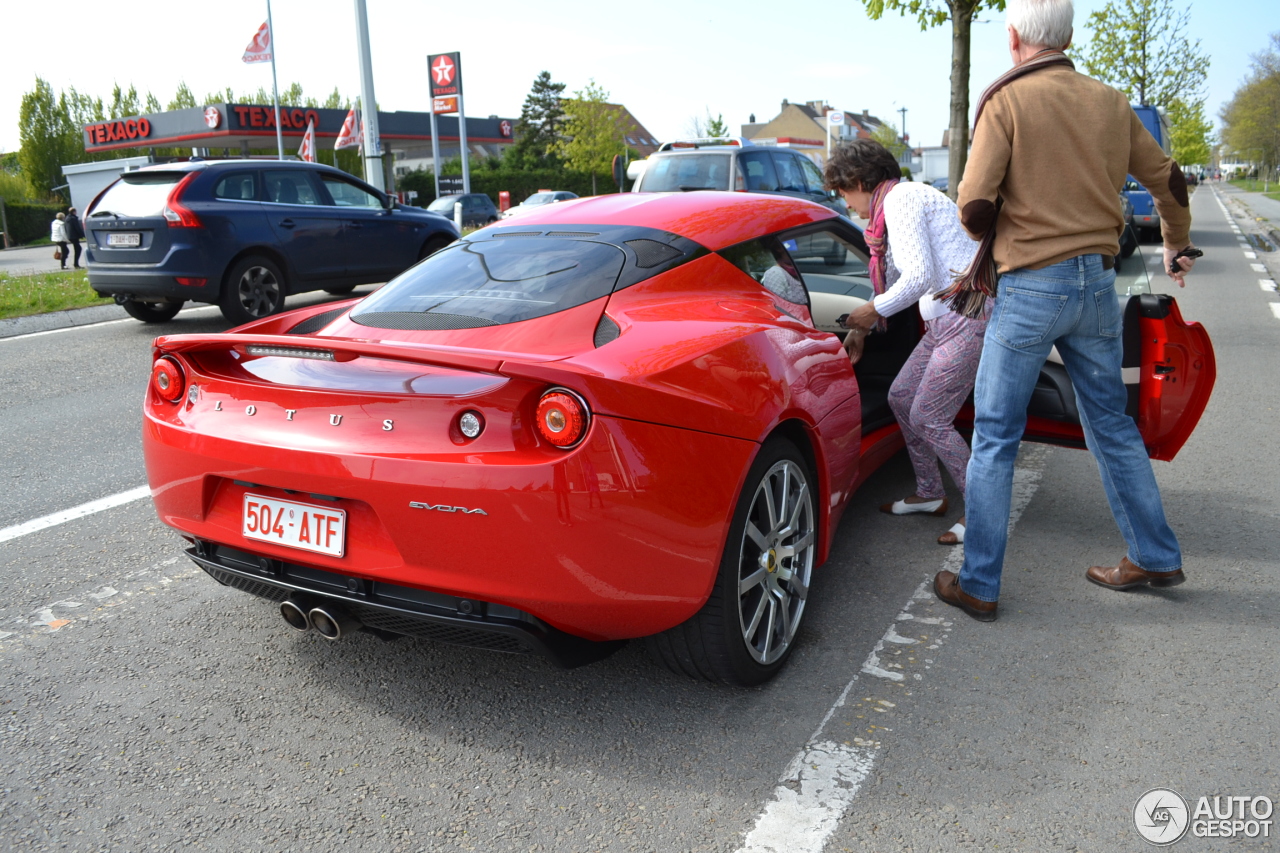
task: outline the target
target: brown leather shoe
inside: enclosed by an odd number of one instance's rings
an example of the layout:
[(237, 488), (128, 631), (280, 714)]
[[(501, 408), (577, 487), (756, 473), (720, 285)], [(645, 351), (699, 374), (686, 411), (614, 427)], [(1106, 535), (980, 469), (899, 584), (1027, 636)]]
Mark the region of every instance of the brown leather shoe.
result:
[(959, 587), (957, 574), (944, 570), (936, 574), (934, 582), (934, 591), (938, 598), (945, 603), (963, 610), (976, 620), (983, 622), (991, 622), (996, 620), (998, 603), (979, 600), (966, 593)]
[(1110, 589), (1123, 591), (1148, 584), (1153, 587), (1169, 587), (1179, 585), (1187, 579), (1181, 569), (1169, 572), (1151, 572), (1138, 567), (1125, 557), (1117, 567), (1103, 567), (1095, 566), (1088, 569), (1086, 573), (1087, 579), (1096, 584)]

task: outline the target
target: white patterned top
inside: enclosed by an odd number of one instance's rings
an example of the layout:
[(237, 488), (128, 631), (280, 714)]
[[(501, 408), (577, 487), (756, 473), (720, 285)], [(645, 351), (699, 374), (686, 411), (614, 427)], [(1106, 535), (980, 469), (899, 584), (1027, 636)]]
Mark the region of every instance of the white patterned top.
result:
[(975, 255), (978, 246), (962, 228), (956, 204), (944, 193), (926, 184), (902, 181), (889, 191), (884, 201), (888, 243), (886, 254), (886, 292), (875, 297), (873, 301), (877, 312), (884, 317), (895, 314), (918, 301), (923, 320), (934, 319), (950, 310), (946, 303), (934, 299), (933, 294), (950, 287), (954, 273), (966, 269)]

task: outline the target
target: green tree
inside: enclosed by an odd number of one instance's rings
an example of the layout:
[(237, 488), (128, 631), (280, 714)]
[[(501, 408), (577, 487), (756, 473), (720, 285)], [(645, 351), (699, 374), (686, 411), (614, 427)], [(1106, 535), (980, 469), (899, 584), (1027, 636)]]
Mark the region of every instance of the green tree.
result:
[(1223, 124), (1222, 136), (1226, 151), (1257, 163), (1273, 175), (1280, 162), (1280, 31), (1271, 35), (1269, 49), (1253, 56), (1250, 73), (1220, 113)]
[(954, 199), (967, 161), (969, 143), (969, 96), (971, 44), (970, 34), (972, 22), (982, 10), (1004, 11), (1006, 0), (862, 0), (871, 19), (877, 20), (888, 10), (915, 17), (922, 31), (950, 21), (952, 26), (952, 64), (950, 82), (949, 160), (949, 193)]
[(556, 149), (571, 168), (590, 173), (593, 177), (593, 195), (596, 188), (595, 175), (609, 175), (613, 156), (625, 153), (624, 136), (617, 109), (608, 102), (609, 94), (591, 79), (585, 88), (574, 92), (574, 98), (562, 102), (566, 117), (563, 128), (564, 138), (558, 141)]
[(504, 155), (504, 161), (512, 168), (540, 168), (558, 165), (558, 157), (556, 152), (565, 119), (565, 111), (561, 101), (566, 84), (553, 82), (549, 71), (542, 71), (535, 79), (522, 107), (521, 115), (516, 126), (515, 142)]
[(884, 146), (895, 158), (900, 160), (907, 151), (909, 146), (902, 139), (895, 124), (890, 123), (883, 123), (871, 135), (872, 139)]
[(167, 109), (174, 110), (188, 108), (193, 108), (199, 106), (194, 95), (185, 82), (183, 80), (179, 85), (174, 97), (169, 103)]
[(1178, 13), (1170, 0), (1112, 0), (1101, 9), (1090, 14), (1087, 26), (1093, 31), (1088, 46), (1079, 50), (1079, 58), (1085, 72), (1125, 93), (1132, 102), (1168, 108), (1176, 99), (1191, 104), (1201, 100), (1210, 60), (1200, 49), (1198, 39), (1193, 42), (1187, 36), (1190, 6)]
[[(61, 166), (85, 160), (79, 127), (73, 124), (70, 116), (71, 108), (65, 95), (56, 95), (47, 81), (37, 77), (35, 89), (25, 94), (20, 105), (19, 128), (21, 146), (18, 153), (18, 161), (31, 198), (46, 199), (54, 197), (53, 188), (64, 184)], [(58, 194), (58, 199), (65, 199), (66, 195)]]
[(113, 88), (112, 97), (108, 111), (108, 118), (121, 118), (138, 115), (143, 112), (136, 88), (131, 85), (127, 91), (122, 90), (117, 82)]
[(1211, 157), (1211, 143), (1212, 123), (1205, 117), (1204, 101), (1189, 103), (1176, 98), (1167, 108), (1167, 115), (1170, 123), (1171, 153), (1176, 162), (1183, 166), (1194, 165), (1208, 165)]
[(705, 108), (704, 115), (692, 115), (686, 123), (684, 129), (689, 138), (719, 138), (729, 136), (729, 130), (723, 119), (722, 113), (713, 118), (710, 113), (709, 108)]

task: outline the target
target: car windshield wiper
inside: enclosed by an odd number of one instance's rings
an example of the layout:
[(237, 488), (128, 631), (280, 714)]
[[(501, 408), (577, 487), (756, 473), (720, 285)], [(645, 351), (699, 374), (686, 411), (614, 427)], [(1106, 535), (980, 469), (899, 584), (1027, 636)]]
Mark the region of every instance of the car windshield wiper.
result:
[(692, 186), (682, 185), (677, 188), (683, 192), (713, 190), (713, 187), (701, 186)]
[(112, 211), (96, 211), (89, 215), (89, 218), (94, 218), (106, 216), (110, 216), (114, 218), (119, 218), (118, 214)]

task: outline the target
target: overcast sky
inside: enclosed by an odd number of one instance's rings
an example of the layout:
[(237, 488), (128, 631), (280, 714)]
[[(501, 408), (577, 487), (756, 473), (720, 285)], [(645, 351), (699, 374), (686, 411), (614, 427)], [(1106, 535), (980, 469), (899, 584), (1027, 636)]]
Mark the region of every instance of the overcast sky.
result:
[[(753, 112), (760, 122), (776, 116), (782, 101), (826, 100), (838, 108), (877, 115), (901, 125), (900, 108), (907, 107), (906, 126), (914, 144), (938, 145), (949, 120), (950, 25), (924, 32), (897, 14), (869, 21), (861, 1), (788, 3), (771, 0), (656, 0), (627, 4), (585, 0), (488, 0), (445, 3), (420, 0), (367, 0), (376, 96), (384, 111), (427, 109), (426, 54), (461, 50), (467, 115), (516, 117), (536, 75), (545, 69), (571, 93), (593, 78), (660, 140), (681, 136), (693, 115), (720, 113), (735, 135)], [(108, 100), (114, 82), (151, 92), (166, 104), (184, 80), (199, 99), (230, 86), (238, 93), (272, 85), (269, 64), (244, 65), (240, 55), (267, 14), (265, 0), (223, 0), (213, 6), (184, 2), (59, 0), (56, 4), (4, 0), (4, 48), (0, 55), (0, 151), (18, 150), (20, 100), (40, 75), (57, 90), (71, 87)], [(280, 87), (295, 81), (321, 99), (336, 86), (350, 98), (359, 94), (353, 0), (272, 0)], [(1208, 111), (1213, 119), (1247, 74), (1250, 54), (1265, 49), (1269, 32), (1280, 30), (1276, 0), (1199, 0), (1191, 5), (1192, 29), (1211, 58)], [(1009, 64), (1002, 12), (973, 27), (972, 99)], [(1077, 0), (1077, 37), (1088, 40), (1087, 15), (1105, 0)]]

